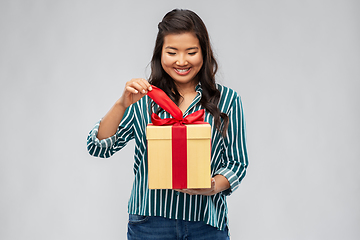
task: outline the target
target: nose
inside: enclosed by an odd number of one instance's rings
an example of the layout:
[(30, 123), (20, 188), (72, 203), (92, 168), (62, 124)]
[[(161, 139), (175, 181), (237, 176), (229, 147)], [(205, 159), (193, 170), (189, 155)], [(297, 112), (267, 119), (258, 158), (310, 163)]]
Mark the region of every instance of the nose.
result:
[(185, 66), (189, 63), (188, 62), (184, 56), (185, 55), (180, 55), (176, 62), (176, 65), (181, 66)]

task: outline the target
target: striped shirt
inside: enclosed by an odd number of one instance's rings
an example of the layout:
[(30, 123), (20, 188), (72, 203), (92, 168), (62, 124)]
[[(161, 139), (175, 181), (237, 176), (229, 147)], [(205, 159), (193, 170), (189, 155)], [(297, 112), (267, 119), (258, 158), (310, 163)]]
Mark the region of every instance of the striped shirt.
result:
[[(229, 124), (226, 138), (214, 127), (214, 120), (212, 115), (207, 111), (205, 111), (205, 121), (210, 123), (212, 136), (211, 141), (211, 171), (212, 177), (219, 174), (226, 177), (230, 184), (230, 188), (222, 192), (211, 196), (195, 195), (189, 195), (169, 189), (148, 189), (147, 162), (147, 151), (146, 128), (147, 124), (151, 123), (150, 113), (151, 103), (151, 99), (147, 96), (145, 96), (137, 102), (128, 107), (118, 128), (116, 134), (106, 139), (100, 140), (97, 137), (100, 120), (90, 132), (87, 139), (87, 147), (90, 154), (97, 157), (108, 158), (121, 149), (132, 139), (135, 139), (134, 169), (134, 180), (131, 195), (128, 204), (128, 213), (149, 216), (160, 216), (173, 219), (180, 219), (190, 221), (202, 221), (223, 231), (228, 221), (227, 218), (227, 208), (226, 197), (236, 190), (245, 175), (248, 162), (245, 135), (245, 123), (242, 110), (242, 105), (240, 97), (236, 92), (231, 89), (218, 84), (217, 87), (221, 94), (218, 106), (221, 112), (226, 113), (229, 117)], [(197, 95), (189, 107), (184, 114), (184, 117), (203, 108), (199, 102), (202, 95), (202, 89), (200, 83), (196, 88)], [(166, 112), (163, 111), (158, 114), (160, 118), (167, 118), (172, 117)], [(155, 103), (153, 111), (158, 107)]]

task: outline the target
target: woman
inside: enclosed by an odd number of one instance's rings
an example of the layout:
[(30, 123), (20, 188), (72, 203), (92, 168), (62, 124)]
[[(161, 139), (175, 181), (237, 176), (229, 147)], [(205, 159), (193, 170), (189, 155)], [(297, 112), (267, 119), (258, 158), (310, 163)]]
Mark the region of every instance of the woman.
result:
[[(226, 196), (231, 194), (238, 186), (245, 175), (248, 162), (245, 141), (245, 128), (240, 97), (235, 91), (215, 83), (215, 74), (217, 70), (217, 64), (212, 51), (206, 27), (198, 15), (189, 10), (180, 10), (176, 9), (166, 14), (158, 26), (158, 33), (151, 63), (151, 75), (148, 82), (140, 77), (127, 82), (123, 94), (101, 121), (95, 125), (88, 137), (88, 150), (91, 155), (99, 157), (109, 157), (126, 145), (129, 140), (135, 139), (134, 172), (135, 176), (132, 190), (128, 205), (129, 218), (128, 229), (128, 239), (228, 239), (228, 225)], [(152, 90), (151, 84), (161, 89), (176, 103), (183, 113), (184, 117), (200, 109), (205, 109), (205, 121), (212, 125), (211, 154), (211, 163), (212, 183), (210, 189), (179, 189), (175, 190), (167, 189), (148, 189), (147, 164), (146, 125), (151, 122), (149, 112), (155, 112), (162, 118), (172, 117), (155, 104), (146, 94)]]

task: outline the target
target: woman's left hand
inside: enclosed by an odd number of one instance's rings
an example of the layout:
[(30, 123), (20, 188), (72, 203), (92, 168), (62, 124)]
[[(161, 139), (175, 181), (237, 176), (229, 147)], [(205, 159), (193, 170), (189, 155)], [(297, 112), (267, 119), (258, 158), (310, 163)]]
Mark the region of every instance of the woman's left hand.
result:
[(225, 190), (229, 188), (231, 186), (230, 185), (228, 181), (224, 176), (220, 175), (216, 175), (215, 177), (211, 178), (211, 188), (199, 189), (173, 189), (179, 192), (185, 193), (191, 195), (201, 195), (210, 196)]
[(213, 177), (211, 180), (211, 188), (199, 189), (175, 189), (176, 191), (184, 193), (191, 195), (204, 195), (208, 196), (213, 195), (216, 193), (215, 190), (215, 180)]

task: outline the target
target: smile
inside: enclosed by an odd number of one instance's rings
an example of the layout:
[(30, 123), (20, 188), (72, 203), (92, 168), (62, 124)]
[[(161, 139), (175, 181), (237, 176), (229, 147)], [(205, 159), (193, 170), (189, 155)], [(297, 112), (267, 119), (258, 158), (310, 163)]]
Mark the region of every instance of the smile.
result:
[(175, 72), (180, 75), (187, 75), (191, 70), (191, 68), (182, 69), (174, 68)]

